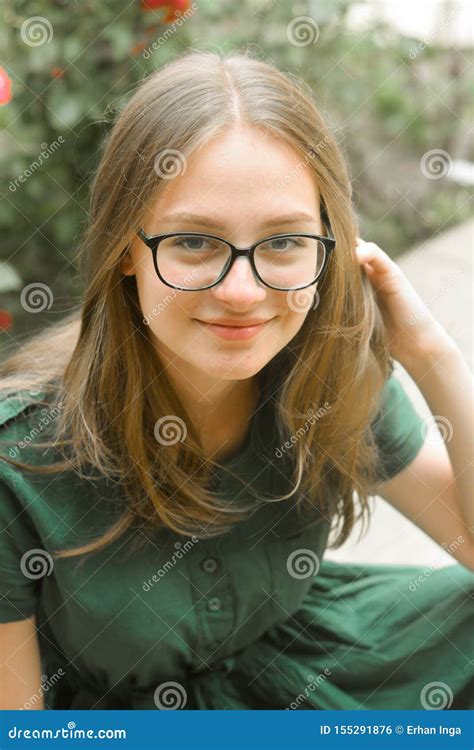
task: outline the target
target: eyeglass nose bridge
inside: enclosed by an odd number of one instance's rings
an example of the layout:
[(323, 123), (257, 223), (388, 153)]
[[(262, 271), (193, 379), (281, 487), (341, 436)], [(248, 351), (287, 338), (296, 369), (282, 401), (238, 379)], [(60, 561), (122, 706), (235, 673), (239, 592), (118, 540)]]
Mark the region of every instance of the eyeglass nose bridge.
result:
[(242, 257), (246, 257), (249, 261), (254, 278), (259, 286), (265, 287), (266, 285), (260, 278), (254, 262), (254, 253), (257, 245), (253, 245), (246, 248), (238, 248), (227, 241), (227, 244), (231, 251), (231, 255), (219, 278), (214, 283), (214, 287), (221, 283), (230, 272), (237, 258)]

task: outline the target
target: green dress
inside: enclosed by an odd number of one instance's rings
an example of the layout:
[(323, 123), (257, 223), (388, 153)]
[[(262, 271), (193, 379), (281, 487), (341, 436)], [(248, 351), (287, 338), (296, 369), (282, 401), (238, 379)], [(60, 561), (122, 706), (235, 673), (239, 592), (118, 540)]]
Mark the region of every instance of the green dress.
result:
[[(80, 545), (99, 537), (122, 513), (124, 500), (108, 481), (87, 481), (70, 472), (46, 476), (15, 470), (2, 461), (0, 465), (0, 622), (20, 620), (36, 613), (43, 675), (43, 695), (48, 709), (367, 709), (474, 708), (472, 572), (458, 564), (430, 571), (422, 583), (417, 582), (425, 569), (418, 566), (338, 563), (323, 558), (329, 534), (329, 521), (303, 525), (291, 502), (266, 502), (230, 532), (210, 540), (191, 540), (162, 529), (146, 532), (146, 547), (127, 555), (129, 533), (95, 554), (52, 561), (52, 550)], [(237, 473), (239, 480), (222, 471), (217, 476), (217, 491), (231, 502), (246, 492), (246, 483), (265, 494), (289, 491), (281, 460), (275, 460), (276, 435), (273, 402), (261, 399), (252, 419), (244, 448), (225, 463)], [(379, 415), (373, 425), (385, 476), (392, 476), (412, 461), (423, 443), (422, 421), (399, 381), (392, 375), (385, 385)], [(41, 420), (48, 416), (31, 395), (0, 401), (0, 440), (14, 440), (15, 447), (0, 452), (29, 462), (48, 461), (50, 452), (32, 451), (31, 443), (41, 439)]]

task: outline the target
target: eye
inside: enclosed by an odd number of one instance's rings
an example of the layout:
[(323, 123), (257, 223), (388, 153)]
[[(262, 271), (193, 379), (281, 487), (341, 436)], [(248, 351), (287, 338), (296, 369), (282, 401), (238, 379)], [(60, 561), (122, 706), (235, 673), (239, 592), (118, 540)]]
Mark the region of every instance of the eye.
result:
[(179, 247), (189, 250), (201, 250), (205, 248), (205, 244), (209, 245), (209, 240), (206, 238), (198, 236), (190, 236), (186, 237), (174, 237), (174, 244)]
[(271, 249), (276, 250), (283, 250), (288, 249), (289, 243), (293, 241), (289, 239), (291, 238), (278, 238), (280, 239), (275, 239), (271, 241), (270, 242)]
[(285, 251), (304, 244), (304, 238), (298, 237), (283, 237), (281, 238), (276, 238), (269, 240), (258, 246), (260, 251)]

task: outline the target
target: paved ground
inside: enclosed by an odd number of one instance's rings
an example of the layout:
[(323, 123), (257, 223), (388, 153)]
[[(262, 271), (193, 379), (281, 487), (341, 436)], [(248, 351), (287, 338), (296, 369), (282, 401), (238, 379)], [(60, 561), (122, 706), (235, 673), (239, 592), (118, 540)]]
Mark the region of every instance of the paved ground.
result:
[[(397, 261), (426, 304), (459, 346), (473, 371), (473, 311), (472, 274), (474, 221), (469, 221), (439, 234), (436, 238), (414, 248)], [(434, 568), (453, 563), (453, 558), (442, 549), (433, 540), (381, 498), (373, 499), (374, 510), (369, 531), (358, 542), (360, 523), (340, 550), (328, 550), (324, 556), (331, 560), (370, 563), (420, 564)], [(396, 363), (396, 372), (423, 418), (431, 413), (419, 389), (402, 366)]]

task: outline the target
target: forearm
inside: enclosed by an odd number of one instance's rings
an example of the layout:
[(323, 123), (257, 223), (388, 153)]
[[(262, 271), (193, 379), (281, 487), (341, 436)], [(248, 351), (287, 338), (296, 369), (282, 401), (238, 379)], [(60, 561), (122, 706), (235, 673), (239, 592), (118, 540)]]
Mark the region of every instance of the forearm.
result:
[(474, 378), (460, 351), (451, 339), (441, 340), (439, 348), (434, 347), (427, 353), (423, 354), (413, 363), (405, 368), (417, 384), (437, 423), (446, 445), (455, 477), (456, 493), (464, 520), (474, 539), (474, 503), (473, 499), (474, 475)]

